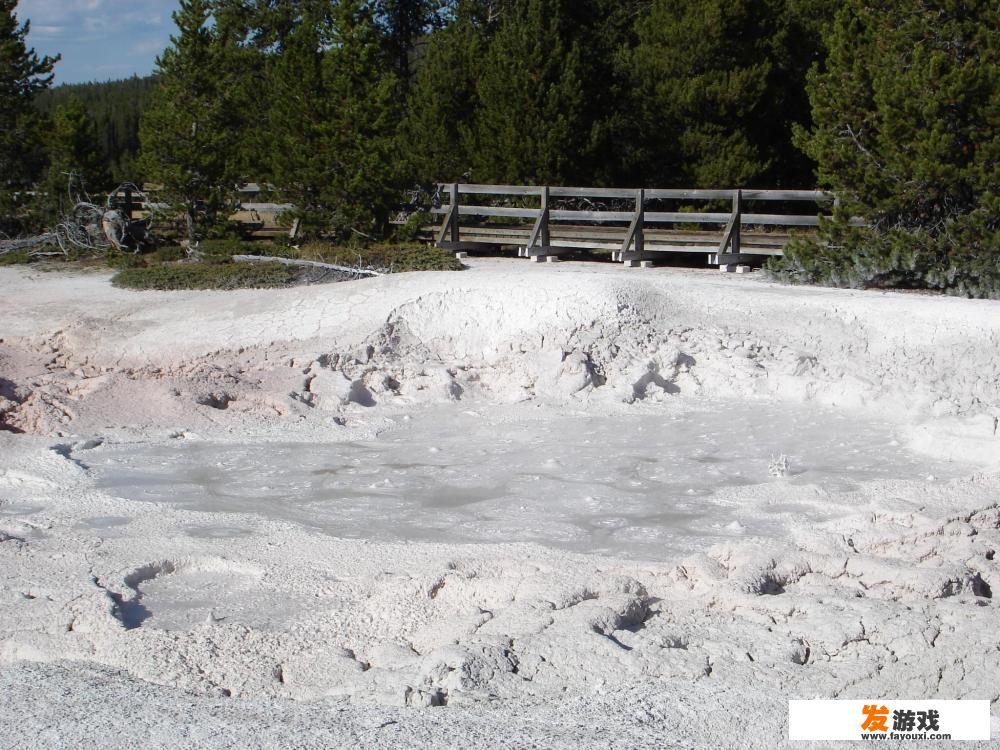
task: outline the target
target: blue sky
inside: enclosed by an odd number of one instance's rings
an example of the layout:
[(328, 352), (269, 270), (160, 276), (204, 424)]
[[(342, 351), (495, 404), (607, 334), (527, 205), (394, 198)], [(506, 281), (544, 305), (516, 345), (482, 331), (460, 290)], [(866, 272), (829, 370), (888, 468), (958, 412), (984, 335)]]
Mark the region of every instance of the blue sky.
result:
[(31, 20), (28, 42), (40, 55), (62, 53), (63, 59), (56, 67), (56, 84), (123, 78), (135, 74), (145, 75), (153, 70), (156, 56), (166, 47), (173, 29), (171, 14), (177, 7), (177, 0), (19, 0), (15, 13), (20, 21)]

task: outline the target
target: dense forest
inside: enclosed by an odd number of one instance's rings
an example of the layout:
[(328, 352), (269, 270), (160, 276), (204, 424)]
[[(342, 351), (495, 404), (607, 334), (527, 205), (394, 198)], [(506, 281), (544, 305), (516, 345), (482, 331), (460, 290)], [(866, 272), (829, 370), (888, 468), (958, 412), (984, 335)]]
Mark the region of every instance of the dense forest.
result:
[[(797, 243), (772, 270), (788, 280), (846, 285), (927, 288), (974, 296), (1000, 296), (1000, 138), (1000, 67), (998, 63), (999, 9), (989, 0), (295, 0), (181, 0), (171, 45), (160, 56), (155, 78), (47, 91), (53, 60), (40, 60), (27, 49), (10, 0), (0, 0), (0, 96), (17, 104), (2, 110), (33, 145), (17, 150), (0, 141), (0, 207), (8, 233), (31, 214), (13, 198), (59, 175), (89, 167), (88, 184), (129, 177), (163, 184), (166, 200), (188, 216), (191, 238), (207, 235), (225, 216), (236, 184), (251, 180), (273, 185), (279, 197), (294, 204), (304, 232), (319, 236), (386, 235), (389, 216), (413, 186), (452, 181), (675, 187), (820, 187), (836, 191), (840, 208), (815, 241)], [(851, 216), (865, 218), (866, 227), (850, 226)], [(137, 119), (140, 156), (133, 162)]]
[(139, 152), (139, 120), (155, 87), (155, 80), (152, 76), (142, 77), (135, 76), (129, 79), (113, 81), (62, 85), (45, 90), (37, 96), (36, 104), (41, 112), (50, 117), (61, 108), (66, 107), (73, 99), (77, 99), (93, 122), (97, 135), (97, 148), (109, 176), (116, 182), (137, 179), (135, 163)]

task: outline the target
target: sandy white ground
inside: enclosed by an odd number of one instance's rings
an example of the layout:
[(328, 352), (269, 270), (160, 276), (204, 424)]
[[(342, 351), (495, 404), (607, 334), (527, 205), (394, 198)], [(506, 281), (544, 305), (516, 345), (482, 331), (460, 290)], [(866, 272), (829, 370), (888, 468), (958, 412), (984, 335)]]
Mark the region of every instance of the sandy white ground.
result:
[[(8, 269), (0, 270), (0, 424), (0, 470), (0, 735), (8, 746), (305, 747), (356, 746), (771, 747), (784, 745), (787, 699), (796, 697), (1000, 698), (1000, 617), (992, 594), (1000, 581), (995, 551), (1000, 541), (1000, 304), (923, 296), (785, 288), (756, 279), (709, 273), (564, 264), (554, 268), (496, 259), (458, 274), (415, 274), (281, 291), (138, 293), (112, 289), (103, 274), (67, 275)], [(689, 555), (596, 556), (540, 544), (417, 542), (335, 538), (306, 524), (254, 513), (214, 512), (126, 499), (100, 489), (89, 465), (123, 446), (312, 442), (336, 445), (375, 437), (412, 415), (472, 411), (488, 423), (518, 424), (568, 415), (671, 415), (738, 402), (810, 404), (895, 423), (910, 448), (935, 461), (955, 459), (974, 467), (952, 482), (905, 475), (834, 493), (807, 484), (775, 482), (723, 489), (718, 496), (746, 518), (781, 507), (786, 521), (780, 538), (744, 533)], [(161, 630), (144, 607), (190, 592), (220, 599), (197, 626)]]

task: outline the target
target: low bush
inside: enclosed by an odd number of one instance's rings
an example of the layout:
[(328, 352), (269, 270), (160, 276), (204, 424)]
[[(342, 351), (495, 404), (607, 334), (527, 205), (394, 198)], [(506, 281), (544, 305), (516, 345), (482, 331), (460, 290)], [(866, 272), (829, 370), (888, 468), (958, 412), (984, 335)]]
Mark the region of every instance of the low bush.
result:
[(230, 258), (234, 255), (251, 255), (272, 254), (261, 252), (261, 248), (271, 249), (270, 245), (243, 240), (226, 238), (228, 239), (210, 239), (201, 241), (197, 247), (199, 255), (206, 260), (225, 260)]
[(149, 261), (162, 263), (165, 262), (172, 262), (187, 259), (187, 250), (179, 245), (167, 245), (159, 247), (151, 253), (144, 257)]
[(449, 271), (460, 270), (464, 267), (452, 254), (438, 248), (415, 243), (383, 244), (348, 246), (319, 242), (305, 244), (301, 249), (299, 258), (347, 266), (363, 266), (395, 272), (428, 271)]
[(28, 251), (23, 251), (10, 252), (0, 255), (0, 266), (5, 266), (25, 264), (30, 263), (32, 259)]
[(959, 217), (943, 223), (937, 231), (896, 228), (885, 230), (847, 226), (845, 222), (832, 222), (823, 226), (817, 239), (793, 241), (786, 249), (784, 257), (771, 259), (767, 268), (772, 276), (783, 282), (817, 284), (854, 288), (905, 289), (924, 289), (956, 296), (979, 298), (1000, 298), (1000, 231), (990, 226), (987, 218), (978, 213)]
[[(189, 261), (187, 250), (179, 245), (164, 245), (146, 253), (110, 250), (102, 256), (94, 256), (90, 261), (103, 263), (119, 272), (111, 280), (116, 287), (140, 290), (275, 288), (333, 280), (331, 274), (274, 262), (240, 263), (232, 261), (234, 255), (266, 256), (317, 261), (350, 267), (370, 268), (392, 272), (461, 270), (463, 266), (452, 254), (439, 249), (415, 243), (341, 245), (316, 241), (300, 248), (279, 243), (221, 239), (203, 241), (198, 247), (200, 257), (197, 262)], [(0, 255), (0, 266), (31, 262), (27, 251)], [(66, 265), (70, 267), (84, 260), (74, 255)]]
[(120, 271), (113, 277), (112, 282), (115, 287), (139, 290), (177, 290), (184, 289), (207, 290), (228, 290), (244, 288), (276, 288), (293, 286), (300, 276), (293, 268), (276, 263), (223, 263), (199, 262), (194, 263), (162, 264), (138, 268), (127, 268)]

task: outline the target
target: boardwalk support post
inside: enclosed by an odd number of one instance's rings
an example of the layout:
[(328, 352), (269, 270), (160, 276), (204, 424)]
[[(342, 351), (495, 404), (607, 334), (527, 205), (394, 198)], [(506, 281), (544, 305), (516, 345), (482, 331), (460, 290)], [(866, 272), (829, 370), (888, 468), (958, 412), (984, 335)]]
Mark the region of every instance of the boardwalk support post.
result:
[(457, 183), (449, 184), (450, 205), (442, 223), (437, 239), (437, 246), (445, 246), (445, 242), (450, 242), (456, 249), (460, 240), (459, 223), (459, 192)]
[(534, 226), (525, 250), (525, 257), (545, 256), (551, 248), (549, 228), (550, 212), (549, 206), (550, 190), (547, 185), (540, 189), (541, 202), (538, 217)]
[(734, 190), (732, 199), (733, 205), (731, 216), (725, 228), (715, 260), (719, 266), (720, 270), (729, 270), (729, 266), (738, 263), (740, 259), (742, 212), (742, 190)]
[(626, 233), (619, 256), (620, 260), (631, 267), (638, 266), (644, 258), (645, 242), (644, 234), (645, 214), (645, 189), (637, 189), (635, 198), (636, 208), (630, 225)]

